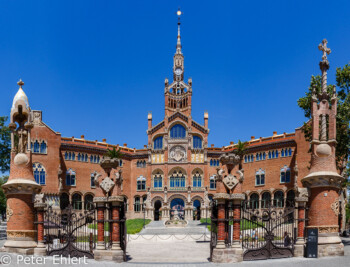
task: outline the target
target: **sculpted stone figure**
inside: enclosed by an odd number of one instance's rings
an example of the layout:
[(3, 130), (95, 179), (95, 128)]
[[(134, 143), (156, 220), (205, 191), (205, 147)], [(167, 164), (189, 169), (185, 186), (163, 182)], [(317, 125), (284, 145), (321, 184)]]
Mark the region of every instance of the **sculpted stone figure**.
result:
[(44, 203), (43, 197), (44, 199), (44, 193), (39, 193), (41, 194), (35, 194), (34, 203)]

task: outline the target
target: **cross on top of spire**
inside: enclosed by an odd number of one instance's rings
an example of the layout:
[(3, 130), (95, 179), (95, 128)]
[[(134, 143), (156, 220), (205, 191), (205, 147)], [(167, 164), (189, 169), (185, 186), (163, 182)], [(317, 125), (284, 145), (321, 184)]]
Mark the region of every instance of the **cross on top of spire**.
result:
[(323, 39), (321, 45), (320, 43), (318, 47), (319, 49), (319, 50), (323, 51), (322, 61), (323, 60), (327, 60), (327, 54), (328, 56), (331, 52), (331, 49), (327, 47), (327, 45), (328, 41), (325, 39)]
[(176, 13), (178, 17), (178, 32), (177, 39), (176, 52), (177, 54), (181, 54), (182, 53), (181, 50), (181, 42), (180, 27), (181, 22), (180, 21), (180, 17), (182, 14), (182, 10), (181, 12), (180, 7)]

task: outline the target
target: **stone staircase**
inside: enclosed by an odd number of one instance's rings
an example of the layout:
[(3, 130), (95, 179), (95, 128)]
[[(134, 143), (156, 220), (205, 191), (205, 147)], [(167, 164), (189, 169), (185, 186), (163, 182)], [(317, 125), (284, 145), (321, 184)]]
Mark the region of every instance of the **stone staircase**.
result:
[(7, 239), (7, 232), (6, 234), (7, 226), (7, 222), (5, 221), (1, 221), (0, 226), (0, 240), (4, 240)]

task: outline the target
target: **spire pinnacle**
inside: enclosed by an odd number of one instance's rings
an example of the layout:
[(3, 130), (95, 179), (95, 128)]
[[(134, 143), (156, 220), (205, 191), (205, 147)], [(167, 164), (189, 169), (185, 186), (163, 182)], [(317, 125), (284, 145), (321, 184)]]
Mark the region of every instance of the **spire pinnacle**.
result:
[(21, 89), (24, 84), (24, 82), (20, 79), (17, 83), (20, 87)]
[(178, 33), (177, 38), (176, 53), (178, 54), (182, 54), (181, 49), (182, 48), (181, 43), (180, 26), (181, 25), (180, 18), (181, 14), (182, 16), (182, 10), (181, 12), (180, 7), (176, 13), (178, 17)]
[(320, 68), (322, 72), (322, 94), (325, 98), (327, 94), (327, 71), (329, 68), (329, 62), (327, 58), (327, 54), (328, 56), (331, 52), (331, 49), (327, 47), (328, 40), (324, 39), (321, 41), (323, 42), (318, 45), (319, 50), (323, 52), (322, 60), (320, 63)]

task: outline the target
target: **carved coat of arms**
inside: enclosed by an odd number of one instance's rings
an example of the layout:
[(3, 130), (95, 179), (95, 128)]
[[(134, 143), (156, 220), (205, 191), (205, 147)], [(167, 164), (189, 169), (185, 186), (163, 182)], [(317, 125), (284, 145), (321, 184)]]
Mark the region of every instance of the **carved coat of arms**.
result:
[(170, 158), (177, 162), (184, 160), (186, 156), (186, 153), (184, 148), (179, 146), (175, 146), (177, 147), (172, 148), (170, 154)]
[(113, 188), (114, 184), (113, 180), (108, 177), (107, 177), (101, 182), (100, 187), (107, 193)]
[(229, 188), (231, 190), (237, 185), (239, 181), (234, 175), (230, 174), (228, 174), (225, 178), (224, 176), (223, 182), (227, 188)]

